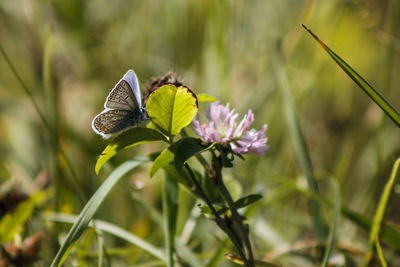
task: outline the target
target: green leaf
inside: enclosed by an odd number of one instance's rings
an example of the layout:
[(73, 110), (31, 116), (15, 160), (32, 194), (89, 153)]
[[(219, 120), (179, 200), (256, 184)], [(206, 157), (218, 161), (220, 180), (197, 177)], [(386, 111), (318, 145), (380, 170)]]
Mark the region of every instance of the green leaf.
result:
[(163, 141), (167, 142), (167, 139), (162, 134), (155, 130), (147, 128), (136, 127), (124, 132), (111, 141), (109, 145), (105, 148), (99, 157), (96, 163), (95, 171), (97, 175), (104, 164), (121, 150), (125, 148), (131, 147), (145, 142), (159, 141)]
[(239, 199), (240, 200), (235, 201), (234, 206), (237, 209), (239, 209), (247, 206), (261, 199), (264, 196), (257, 194), (253, 194), (246, 196)]
[(201, 140), (195, 138), (188, 137), (181, 139), (177, 145), (177, 147), (175, 155), (175, 166), (179, 172), (181, 170), (184, 164), (189, 158), (193, 156), (209, 149), (212, 145), (205, 147), (201, 144)]
[(217, 99), (212, 96), (205, 94), (198, 94), (197, 97), (198, 101), (201, 102), (215, 102), (216, 100)]
[(197, 104), (197, 97), (186, 87), (181, 86), (177, 88), (176, 86), (169, 84), (161, 87), (150, 95), (146, 106), (148, 114), (152, 122), (168, 135), (176, 135), (185, 127), (190, 124), (197, 113), (198, 109)]
[(72, 248), (72, 246), (78, 239), (82, 234), (106, 197), (117, 182), (125, 175), (130, 171), (148, 160), (141, 159), (136, 159), (134, 160), (126, 161), (113, 171), (88, 202), (83, 209), (80, 214), (77, 221), (74, 224), (68, 234), (64, 242), (58, 251), (51, 265), (53, 267), (60, 266), (66, 258), (70, 249)]
[(334, 52), (323, 42), (310, 30), (304, 25), (302, 25), (312, 36), (323, 48), (331, 57), (343, 70), (371, 99), (387, 114), (398, 127), (400, 127), (400, 113), (375, 89), (363, 78), (349, 65)]
[(152, 177), (156, 174), (159, 169), (164, 167), (166, 166), (174, 160), (174, 153), (169, 149), (171, 148), (166, 148), (160, 153), (154, 161), (154, 162), (150, 170), (150, 177)]
[(20, 203), (17, 208), (13, 213), (8, 213), (1, 219), (0, 224), (0, 243), (3, 244), (11, 240), (17, 234), (18, 230), (32, 215), (36, 206), (44, 202), (48, 197), (47, 192), (43, 191), (39, 191), (30, 196), (30, 198), (25, 201)]

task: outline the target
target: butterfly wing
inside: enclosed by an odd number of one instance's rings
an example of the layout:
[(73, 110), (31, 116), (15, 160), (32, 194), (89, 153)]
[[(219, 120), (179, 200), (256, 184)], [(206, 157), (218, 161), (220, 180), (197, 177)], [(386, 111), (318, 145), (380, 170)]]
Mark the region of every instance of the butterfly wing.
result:
[(139, 85), (137, 77), (133, 70), (129, 70), (110, 92), (108, 96), (104, 105), (105, 108), (121, 110), (130, 110), (135, 111), (139, 110), (142, 106)]
[(118, 133), (131, 127), (135, 126), (142, 121), (142, 117), (140, 111), (135, 112), (130, 110), (118, 110), (106, 109), (95, 117), (92, 122), (92, 127), (95, 132), (100, 135), (106, 138), (110, 137), (113, 134)]

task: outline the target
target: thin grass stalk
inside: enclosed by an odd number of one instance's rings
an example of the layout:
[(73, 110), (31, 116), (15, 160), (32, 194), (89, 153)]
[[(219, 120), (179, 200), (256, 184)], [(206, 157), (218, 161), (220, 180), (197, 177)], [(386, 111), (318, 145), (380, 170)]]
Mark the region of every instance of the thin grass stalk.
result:
[(341, 197), (339, 188), (338, 184), (336, 180), (332, 179), (332, 183), (331, 181), (333, 194), (335, 200), (334, 205), (333, 221), (332, 225), (328, 239), (328, 242), (326, 248), (325, 253), (322, 264), (321, 266), (324, 267), (328, 266), (330, 256), (334, 246), (335, 245), (337, 228), (339, 220), (341, 209)]
[(369, 247), (368, 251), (365, 256), (363, 266), (369, 266), (374, 253), (374, 247), (375, 241), (379, 236), (381, 230), (382, 224), (389, 201), (393, 187), (398, 179), (398, 175), (400, 163), (400, 157), (395, 162), (389, 179), (385, 186), (376, 210), (372, 225), (370, 232), (369, 241)]
[(174, 243), (176, 232), (176, 224), (178, 212), (179, 187), (177, 181), (166, 172), (166, 176), (164, 180), (163, 201), (163, 216), (164, 226), (165, 240), (167, 260), (167, 267), (174, 267), (174, 256), (175, 250)]
[(82, 201), (86, 202), (87, 200), (79, 184), (77, 175), (70, 160), (60, 145), (57, 141), (57, 135), (45, 117), (34, 97), (30, 89), (26, 85), (12, 63), (4, 49), (0, 43), (0, 51), (5, 59), (13, 74), (25, 92), (28, 96), (36, 111), (42, 123), (49, 132), (54, 144), (64, 159), (70, 171), (72, 176), (72, 180), (79, 197), (80, 197)]
[[(284, 68), (281, 57), (281, 51), (279, 48), (275, 61), (276, 67), (275, 67), (280, 90), (282, 95), (283, 109), (292, 143), (293, 145), (296, 157), (302, 172), (306, 177), (308, 186), (311, 191), (317, 195), (320, 195), (318, 185), (313, 170), (311, 159), (307, 149), (301, 127), (296, 113), (295, 106), (290, 90), (289, 83)], [(320, 204), (314, 198), (309, 198), (309, 202), (311, 213), (313, 223), (317, 238), (319, 241), (323, 241), (326, 237), (326, 228), (321, 213)]]
[(384, 257), (383, 253), (378, 237), (375, 240), (375, 244), (378, 256), (382, 267), (387, 267), (388, 265)]

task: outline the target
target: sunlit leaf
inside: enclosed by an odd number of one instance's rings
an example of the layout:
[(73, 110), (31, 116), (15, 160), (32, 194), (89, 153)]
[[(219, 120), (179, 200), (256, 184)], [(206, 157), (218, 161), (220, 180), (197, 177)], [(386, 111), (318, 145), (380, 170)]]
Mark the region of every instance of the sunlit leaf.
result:
[(216, 100), (216, 98), (212, 96), (205, 94), (198, 94), (197, 97), (199, 102), (215, 102)]
[(125, 148), (131, 147), (145, 142), (159, 141), (163, 141), (167, 142), (167, 139), (162, 134), (155, 130), (147, 128), (136, 127), (124, 132), (111, 141), (109, 145), (105, 148), (99, 157), (96, 163), (95, 170), (96, 174), (98, 174), (103, 165), (114, 156), (118, 153), (117, 152)]
[(166, 148), (160, 153), (154, 161), (154, 162), (150, 170), (150, 177), (152, 177), (156, 174), (159, 169), (164, 167), (166, 166), (174, 160), (174, 153), (169, 149), (171, 148)]
[(161, 87), (150, 95), (146, 106), (147, 108), (147, 112), (152, 122), (156, 125), (168, 135), (176, 135), (185, 127), (189, 125), (197, 113), (198, 109), (197, 102), (197, 97), (187, 88), (182, 86), (177, 88), (176, 86), (168, 84)]

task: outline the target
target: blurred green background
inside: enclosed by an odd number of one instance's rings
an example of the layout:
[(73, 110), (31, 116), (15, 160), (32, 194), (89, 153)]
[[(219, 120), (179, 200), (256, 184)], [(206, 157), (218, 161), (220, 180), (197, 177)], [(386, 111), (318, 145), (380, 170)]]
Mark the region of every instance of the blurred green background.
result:
[[(305, 24), (374, 86), (395, 106), (400, 107), (400, 91), (396, 89), (400, 81), (398, 1), (289, 0), (219, 1), (175, 0), (163, 1), (47, 0), (0, 1), (0, 43), (36, 100), (50, 126), (55, 131), (57, 141), (69, 157), (77, 180), (58, 151), (53, 138), (40, 119), (29, 97), (18, 82), (2, 56), (0, 62), (0, 177), (4, 192), (7, 184), (28, 194), (47, 187), (51, 193), (47, 202), (39, 207), (24, 232), (26, 236), (40, 232), (46, 232), (40, 253), (39, 266), (47, 266), (56, 252), (58, 242), (71, 225), (47, 223), (39, 218), (42, 211), (57, 211), (78, 214), (88, 199), (117, 165), (130, 158), (159, 151), (159, 144), (146, 144), (121, 152), (96, 176), (94, 170), (95, 161), (107, 143), (91, 130), (91, 119), (102, 110), (107, 93), (129, 68), (134, 69), (143, 89), (145, 81), (173, 69), (194, 92), (210, 94), (244, 114), (251, 108), (255, 113), (254, 127), (258, 129), (267, 122), (270, 150), (263, 156), (248, 156), (225, 173), (236, 198), (248, 193), (261, 193), (265, 197), (247, 212), (256, 258), (260, 259), (278, 255), (276, 260), (287, 266), (313, 266), (315, 262), (296, 253), (283, 253), (296, 245), (307, 247), (307, 241), (315, 239), (306, 194), (300, 190), (307, 185), (296, 159), (283, 112), (282, 96), (277, 75), (277, 58), (282, 58), (299, 119), (323, 196), (332, 200), (330, 179), (336, 180), (340, 188), (343, 206), (372, 219), (381, 192), (394, 161), (400, 154), (399, 130), (359, 88), (338, 67), (301, 26)], [(126, 178), (115, 187), (96, 216), (125, 228), (157, 246), (163, 246), (163, 231), (137, 199), (144, 200), (161, 212), (162, 200), (161, 193), (162, 173), (150, 180), (147, 165)], [(209, 259), (220, 244), (221, 233), (213, 223), (201, 217), (195, 220), (197, 229), (188, 240), (188, 245), (203, 260)], [(342, 215), (339, 223), (337, 240), (350, 248), (352, 259), (359, 263), (362, 257), (355, 252), (366, 250), (369, 234)], [(106, 236), (106, 249), (116, 248), (111, 257), (112, 266), (138, 266), (152, 260), (150, 256), (112, 236)], [(182, 232), (195, 200), (185, 190), (181, 195), (178, 234)], [(399, 207), (400, 197), (396, 193), (391, 200), (386, 220), (400, 224)], [(76, 250), (70, 257), (81, 263), (96, 266), (96, 257), (88, 253), (81, 257)], [(397, 250), (383, 242), (386, 257), (399, 265)], [(323, 216), (329, 227), (333, 219), (331, 207), (323, 205)], [(227, 260), (222, 259), (217, 266), (231, 266)], [(339, 260), (346, 261), (336, 249), (333, 254)], [(200, 112), (204, 113), (208, 105), (201, 105)], [(83, 192), (84, 198), (79, 197), (78, 188)]]

